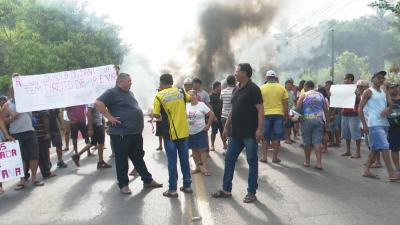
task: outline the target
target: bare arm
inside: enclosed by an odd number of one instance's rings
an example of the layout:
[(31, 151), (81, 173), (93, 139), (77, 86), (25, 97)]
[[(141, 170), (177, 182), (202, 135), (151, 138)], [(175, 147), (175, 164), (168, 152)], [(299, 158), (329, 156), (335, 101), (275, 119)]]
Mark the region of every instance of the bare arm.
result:
[(215, 115), (211, 109), (210, 111), (205, 115), (209, 117), (208, 122), (205, 128), (203, 129), (206, 131), (208, 131), (212, 124), (214, 120), (215, 116)]
[(329, 113), (329, 109), (328, 105), (327, 100), (324, 99), (324, 103), (323, 108), (325, 116), (326, 122), (325, 126), (328, 127), (329, 127), (329, 122), (330, 124), (329, 117), (330, 117)]
[(282, 101), (284, 116), (286, 118), (288, 118), (289, 113), (288, 109), (289, 111), (288, 106), (288, 99), (286, 99), (282, 100)]
[(365, 90), (361, 98), (361, 100), (358, 108), (358, 112), (361, 122), (363, 126), (363, 130), (366, 131), (367, 131), (367, 125), (363, 109), (367, 103), (368, 99), (370, 98), (372, 94), (371, 90), (367, 89), (368, 90)]
[(96, 109), (105, 117), (108, 119), (111, 124), (111, 125), (115, 126), (120, 123), (121, 123), (118, 119), (120, 118), (118, 117), (113, 117), (109, 112), (106, 107), (106, 106), (102, 101), (96, 100), (95, 105)]
[(258, 126), (256, 132), (256, 137), (257, 141), (261, 141), (263, 138), (264, 120), (264, 108), (263, 104), (257, 104), (256, 107), (258, 114)]

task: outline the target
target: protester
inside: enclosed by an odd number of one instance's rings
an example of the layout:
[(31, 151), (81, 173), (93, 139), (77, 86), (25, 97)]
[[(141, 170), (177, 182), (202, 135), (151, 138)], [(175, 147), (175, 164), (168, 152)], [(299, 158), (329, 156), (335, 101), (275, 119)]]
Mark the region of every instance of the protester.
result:
[(301, 94), (305, 93), (304, 86), (304, 85), (306, 81), (305, 80), (301, 80), (299, 83), (298, 88), (299, 92), (298, 90), (297, 96), (298, 98)]
[[(6, 121), (10, 126), (9, 131), (12, 137), (19, 141), (22, 159), (24, 164), (24, 169), (25, 171), (29, 168), (31, 172), (31, 179), (33, 186), (37, 187), (45, 184), (41, 181), (37, 180), (37, 174), (39, 154), (39, 149), (37, 137), (34, 131), (32, 124), (32, 113), (29, 112), (21, 113), (16, 112), (16, 105), (14, 97), (14, 91), (12, 85), (10, 88), (10, 94), (12, 97), (8, 102), (4, 104), (2, 114), (3, 118), (7, 118)], [(26, 184), (27, 178), (21, 178), (19, 182), (14, 189), (19, 190), (24, 189)]]
[[(79, 153), (78, 152), (77, 149), (78, 135), (79, 130), (81, 134), (85, 141), (85, 145), (89, 143), (89, 140), (87, 132), (86, 117), (85, 112), (86, 108), (85, 105), (79, 105), (77, 106), (67, 107), (66, 109), (70, 125), (71, 133), (71, 137), (75, 154)], [(92, 156), (92, 155), (89, 150), (88, 152), (88, 156)]]
[(121, 194), (130, 194), (132, 193), (128, 185), (129, 184), (128, 171), (128, 155), (133, 159), (134, 165), (141, 177), (145, 188), (155, 188), (162, 187), (162, 185), (153, 180), (152, 176), (148, 171), (143, 158), (144, 156), (142, 131), (144, 127), (144, 121), (143, 114), (134, 95), (130, 90), (132, 82), (129, 74), (121, 73), (118, 76), (116, 86), (108, 90), (97, 99), (95, 105), (96, 109), (107, 118), (110, 123), (109, 134), (114, 146), (115, 156), (115, 161), (118, 183)]
[[(274, 163), (278, 163), (282, 161), (278, 158), (278, 154), (280, 146), (280, 141), (285, 139), (285, 124), (287, 120), (288, 116), (288, 94), (284, 86), (277, 82), (277, 76), (275, 72), (271, 70), (266, 72), (266, 83), (260, 87), (263, 99), (263, 103), (265, 119), (264, 124), (264, 140), (267, 144), (272, 142), (272, 147), (274, 151), (272, 161)], [(259, 161), (267, 162), (267, 149), (263, 149), (263, 158)]]
[[(324, 129), (322, 143), (322, 153), (327, 153), (328, 151), (329, 133), (329, 127), (325, 126), (324, 125)], [(318, 92), (322, 94), (326, 103), (326, 105), (328, 106), (328, 110), (330, 104), (328, 98), (328, 94), (325, 88), (324, 87), (320, 87), (318, 90)], [(324, 114), (324, 121), (325, 121), (329, 120), (330, 116)], [(329, 117), (326, 117), (327, 116)]]
[[(340, 155), (345, 156), (350, 156), (354, 159), (361, 158), (361, 153), (360, 155), (361, 147), (361, 140), (360, 121), (357, 110), (360, 100), (360, 96), (356, 94), (356, 99), (354, 108), (342, 109), (341, 131), (342, 139), (346, 139), (346, 152)], [(349, 85), (354, 83), (354, 74), (346, 74), (344, 78), (344, 83)], [(351, 152), (351, 140), (356, 140), (356, 154), (352, 155)]]
[[(372, 87), (364, 91), (358, 110), (363, 127), (363, 132), (368, 133), (370, 138), (370, 146), (371, 150), (369, 153), (367, 162), (362, 176), (370, 178), (376, 178), (378, 177), (370, 172), (370, 167), (378, 154), (381, 152), (388, 172), (389, 181), (393, 182), (398, 180), (395, 172), (393, 169), (389, 154), (388, 132), (389, 124), (387, 117), (389, 114), (392, 106), (392, 102), (388, 94), (383, 90), (382, 86), (384, 82), (386, 73), (385, 71), (376, 72), (372, 77)], [(368, 120), (366, 121), (364, 114), (364, 107), (367, 107), (367, 116)]]
[(63, 116), (63, 119), (62, 128), (64, 135), (65, 145), (66, 145), (63, 151), (69, 151), (70, 134), (70, 128), (71, 128), (69, 119), (67, 113), (67, 112), (64, 108), (62, 112)]
[[(295, 104), (295, 96), (293, 92), (293, 81), (290, 79), (285, 82), (285, 88), (288, 94), (288, 110), (294, 108)], [(293, 122), (289, 119), (287, 119), (285, 123), (285, 139), (286, 139), (285, 143), (287, 144), (291, 144), (295, 142), (295, 141), (291, 139), (291, 130), (292, 130), (294, 126), (294, 122)]]
[(227, 137), (227, 131), (232, 127), (230, 140), (225, 158), (225, 165), (222, 188), (211, 195), (215, 198), (222, 198), (231, 197), (232, 183), (236, 162), (240, 154), (244, 147), (246, 148), (247, 161), (249, 166), (248, 185), (247, 194), (243, 201), (246, 203), (250, 203), (256, 201), (256, 191), (258, 187), (258, 161), (257, 150), (258, 146), (257, 142), (261, 141), (263, 137), (264, 117), (263, 101), (260, 89), (256, 84), (252, 82), (251, 78), (253, 71), (249, 63), (242, 63), (237, 65), (235, 72), (236, 80), (240, 83), (238, 89), (233, 93), (232, 100), (232, 110), (225, 125), (224, 134)]
[(227, 148), (226, 143), (226, 139), (222, 136), (223, 131), (222, 114), (223, 101), (221, 99), (221, 82), (217, 81), (213, 83), (213, 90), (210, 96), (210, 100), (212, 108), (212, 110), (215, 116), (213, 121), (212, 122), (211, 144), (211, 151), (215, 151), (215, 143), (216, 135), (219, 131), (221, 139), (223, 144), (223, 148), (224, 150)]
[[(50, 132), (49, 113), (46, 109), (41, 111), (36, 111), (32, 113), (32, 117), (33, 125), (38, 140), (39, 152), (39, 168), (41, 172), (43, 179), (48, 179), (57, 175), (51, 171), (52, 163), (51, 165), (50, 157), (51, 137)], [(26, 168), (25, 172), (27, 173), (28, 169)]]
[(397, 172), (397, 176), (400, 177), (399, 150), (400, 152), (400, 99), (399, 84), (395, 82), (390, 82), (388, 85), (388, 92), (393, 103), (393, 107), (391, 113), (388, 118), (390, 125), (388, 135), (389, 146), (391, 151), (391, 155), (395, 168)]
[(72, 156), (74, 162), (79, 168), (80, 164), (79, 161), (81, 155), (85, 152), (90, 152), (90, 148), (97, 145), (98, 154), (98, 158), (97, 169), (105, 169), (113, 167), (104, 161), (103, 155), (105, 139), (105, 133), (103, 121), (103, 117), (99, 111), (95, 108), (95, 104), (89, 104), (87, 108), (88, 108), (87, 114), (88, 128), (88, 134), (91, 138), (91, 142), (87, 144), (82, 150)]
[(198, 78), (194, 78), (192, 82), (193, 82), (193, 90), (195, 90), (198, 96), (198, 100), (201, 102), (203, 102), (211, 109), (210, 101), (210, 97), (207, 91), (203, 90), (202, 87), (202, 81)]
[(303, 115), (303, 119), (301, 123), (301, 134), (303, 142), (305, 155), (305, 162), (302, 164), (306, 167), (310, 167), (310, 159), (312, 147), (314, 146), (317, 161), (314, 169), (322, 170), (322, 156), (321, 147), (324, 131), (324, 126), (329, 128), (329, 122), (325, 118), (329, 118), (328, 110), (328, 106), (323, 95), (320, 93), (314, 90), (315, 86), (313, 81), (307, 81), (304, 86), (305, 92), (300, 97), (297, 103), (297, 111), (301, 111)]
[[(205, 176), (210, 176), (208, 165), (208, 155), (207, 151), (208, 147), (208, 137), (207, 133), (213, 122), (215, 117), (214, 113), (208, 107), (205, 103), (198, 101), (196, 91), (190, 91), (190, 103), (187, 104), (186, 108), (186, 112), (188, 117), (189, 125), (189, 149), (192, 149), (193, 157), (196, 167), (192, 172), (194, 174), (201, 172)], [(205, 118), (208, 117), (208, 124), (205, 124)]]
[(63, 147), (62, 140), (60, 131), (60, 127), (62, 124), (62, 120), (60, 116), (60, 110), (58, 109), (50, 109), (49, 111), (48, 109), (49, 117), (49, 129), (51, 142), (52, 146), (56, 148), (57, 160), (57, 167), (60, 168), (67, 168), (67, 165), (63, 160), (62, 145)]
[(191, 78), (186, 78), (183, 83), (185, 91), (188, 93), (190, 89), (191, 91), (193, 88), (193, 82)]
[[(220, 97), (222, 101), (222, 106), (221, 121), (224, 128), (225, 129), (226, 122), (232, 109), (232, 105), (231, 101), (232, 97), (232, 94), (236, 87), (236, 79), (234, 75), (230, 75), (226, 78), (227, 86), (227, 87), (221, 91), (221, 95)], [(227, 129), (226, 135), (227, 133), (227, 137), (224, 137), (227, 141), (229, 136), (230, 138), (231, 131)], [(223, 146), (225, 147), (223, 154), (227, 154), (226, 153), (227, 146)]]
[[(0, 115), (0, 142), (9, 141), (13, 141), (14, 139), (9, 134), (5, 124), (4, 119), (2, 115)], [(4, 193), (5, 191), (3, 187), (1, 181), (0, 183), (0, 195)], [(3, 104), (2, 104), (0, 108), (0, 112), (3, 110), (1, 109), (5, 103)], [(7, 100), (8, 102), (8, 98), (6, 98)]]
[(153, 105), (153, 113), (155, 117), (161, 117), (165, 120), (165, 125), (163, 130), (164, 146), (168, 161), (169, 189), (164, 192), (162, 196), (169, 197), (178, 197), (177, 190), (177, 156), (179, 155), (181, 170), (183, 177), (183, 186), (179, 189), (183, 192), (188, 193), (192, 193), (191, 184), (191, 174), (189, 162), (189, 148), (188, 143), (189, 131), (189, 127), (186, 113), (185, 104), (190, 100), (190, 96), (181, 88), (172, 87), (173, 83), (173, 77), (169, 74), (164, 74), (160, 76), (160, 90), (156, 95)]

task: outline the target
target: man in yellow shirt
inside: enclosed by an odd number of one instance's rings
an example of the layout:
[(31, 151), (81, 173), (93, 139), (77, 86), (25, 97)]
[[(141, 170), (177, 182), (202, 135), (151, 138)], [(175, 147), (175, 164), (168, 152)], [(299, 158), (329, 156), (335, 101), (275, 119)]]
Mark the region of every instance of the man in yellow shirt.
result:
[[(263, 98), (263, 102), (265, 119), (264, 126), (264, 137), (266, 144), (271, 142), (274, 150), (272, 161), (273, 163), (277, 163), (281, 162), (278, 156), (280, 141), (285, 139), (284, 135), (284, 123), (288, 116), (288, 94), (284, 86), (278, 83), (277, 75), (274, 71), (270, 70), (266, 74), (267, 83), (263, 85), (260, 87)], [(263, 156), (261, 160), (262, 162), (266, 162), (267, 156), (267, 149), (263, 147)]]
[(189, 163), (189, 152), (188, 145), (189, 129), (188, 120), (186, 114), (186, 102), (190, 101), (190, 96), (181, 88), (172, 87), (173, 83), (173, 77), (169, 74), (164, 74), (160, 76), (160, 88), (155, 97), (153, 105), (153, 115), (157, 118), (161, 116), (163, 119), (162, 135), (164, 139), (164, 146), (168, 161), (169, 185), (169, 189), (162, 194), (166, 197), (178, 197), (177, 190), (177, 155), (179, 155), (180, 162), (183, 179), (183, 186), (179, 189), (186, 193), (192, 193), (191, 184), (191, 173)]

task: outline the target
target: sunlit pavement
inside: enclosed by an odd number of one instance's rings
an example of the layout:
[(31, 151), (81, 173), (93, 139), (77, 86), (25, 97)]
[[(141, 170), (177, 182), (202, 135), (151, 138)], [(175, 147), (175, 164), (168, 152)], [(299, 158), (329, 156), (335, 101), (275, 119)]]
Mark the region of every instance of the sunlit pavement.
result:
[[(245, 155), (241, 155), (237, 163), (233, 189), (233, 198), (217, 200), (210, 197), (210, 193), (221, 187), (223, 172), (223, 157), (220, 143), (217, 137), (217, 151), (211, 153), (210, 164), (212, 176), (193, 175), (194, 195), (179, 193), (179, 199), (169, 199), (162, 196), (162, 192), (167, 188), (168, 177), (165, 153), (155, 151), (159, 141), (151, 132), (150, 124), (146, 124), (144, 135), (147, 165), (155, 180), (164, 183), (164, 188), (151, 190), (143, 189), (140, 177), (133, 178), (129, 184), (133, 192), (131, 196), (121, 195), (116, 184), (114, 161), (108, 160), (114, 168), (106, 170), (96, 170), (97, 157), (86, 158), (86, 154), (82, 155), (80, 168), (76, 167), (70, 159), (71, 152), (66, 153), (64, 157), (68, 163), (68, 169), (56, 169), (57, 176), (45, 181), (46, 186), (34, 188), (30, 186), (21, 191), (13, 191), (14, 181), (5, 183), (6, 193), (0, 196), (0, 225), (61, 224), (102, 224), (106, 225), (129, 224), (147, 224), (203, 224), (207, 225), (220, 224), (303, 224), (307, 225), (336, 224), (357, 224), (400, 225), (400, 184), (387, 182), (386, 169), (375, 169), (374, 172), (380, 175), (380, 181), (361, 177), (362, 165), (366, 160), (367, 151), (363, 148), (363, 158), (357, 160), (340, 157), (340, 148), (330, 148), (330, 153), (324, 155), (324, 171), (317, 171), (313, 167), (307, 168), (302, 167), (303, 153), (298, 144), (284, 145), (281, 154), (282, 164), (259, 163), (259, 186), (256, 203), (248, 204), (242, 202), (247, 186), (247, 165)], [(52, 148), (52, 161), (55, 166), (55, 152)], [(109, 144), (105, 154), (106, 160), (110, 154)], [(311, 160), (316, 161), (313, 154)], [(178, 186), (182, 183), (180, 178)]]

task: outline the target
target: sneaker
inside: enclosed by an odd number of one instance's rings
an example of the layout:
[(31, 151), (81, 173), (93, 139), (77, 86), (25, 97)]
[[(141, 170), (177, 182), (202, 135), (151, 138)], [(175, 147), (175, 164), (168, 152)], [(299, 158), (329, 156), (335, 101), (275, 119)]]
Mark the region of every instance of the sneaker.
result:
[(80, 156), (77, 154), (76, 154), (72, 156), (72, 159), (74, 163), (75, 163), (77, 167), (80, 167), (79, 160), (80, 160)]
[(57, 162), (57, 167), (60, 168), (66, 168), (69, 166), (62, 160), (61, 160)]
[(99, 162), (97, 164), (97, 169), (105, 169), (113, 167), (112, 166), (103, 161)]

